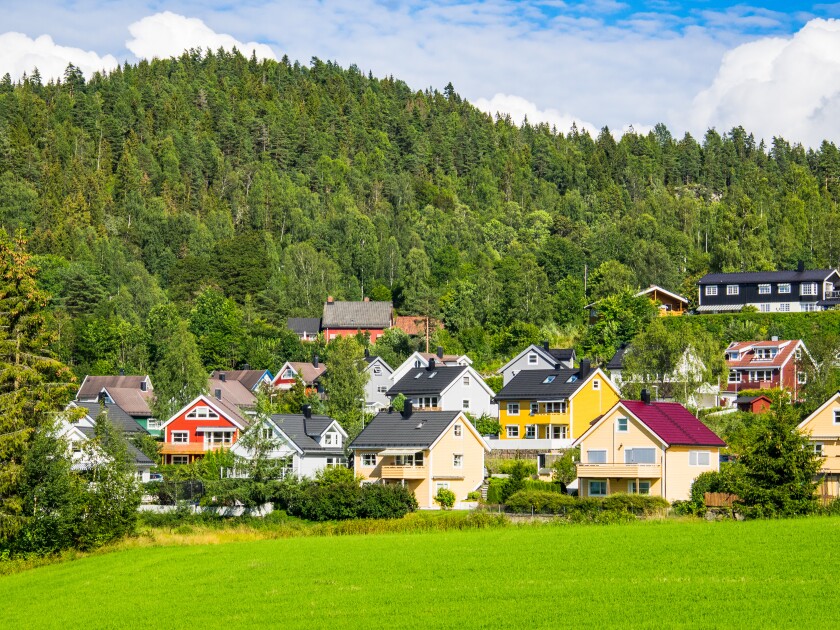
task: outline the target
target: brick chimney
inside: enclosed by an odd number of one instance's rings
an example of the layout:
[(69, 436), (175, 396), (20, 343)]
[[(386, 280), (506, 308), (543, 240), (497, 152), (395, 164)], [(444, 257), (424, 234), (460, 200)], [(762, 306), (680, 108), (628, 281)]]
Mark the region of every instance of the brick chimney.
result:
[(334, 303), (334, 299), (333, 296), (328, 296), (327, 300), (327, 304), (331, 305), (332, 304)]
[(370, 302), (369, 297), (364, 297), (363, 300), (363, 302)]

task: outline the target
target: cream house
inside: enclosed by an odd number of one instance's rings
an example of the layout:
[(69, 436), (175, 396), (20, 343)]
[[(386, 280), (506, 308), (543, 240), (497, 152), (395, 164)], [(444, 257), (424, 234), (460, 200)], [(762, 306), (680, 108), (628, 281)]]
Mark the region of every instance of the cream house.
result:
[(688, 500), (693, 480), (703, 472), (719, 470), (719, 452), (725, 443), (679, 403), (651, 402), (647, 393), (643, 391), (643, 401), (622, 400), (595, 422), (575, 443), (581, 450), (581, 461), (577, 466), (580, 496), (601, 497), (616, 493), (649, 494), (663, 496), (667, 501)]
[(454, 492), (457, 501), (464, 501), (468, 493), (476, 490), (481, 486), (484, 476), (484, 456), (490, 449), (461, 411), (415, 411), (409, 402), (403, 412), (380, 412), (348, 447), (353, 451), (355, 472), (369, 483), (402, 484), (413, 491), (421, 508), (436, 508), (434, 498), (440, 489), (445, 488)]
[(822, 495), (835, 497), (840, 496), (840, 391), (830, 398), (798, 425), (799, 430), (808, 435), (815, 452), (824, 458), (820, 473), (822, 478), (819, 491)]

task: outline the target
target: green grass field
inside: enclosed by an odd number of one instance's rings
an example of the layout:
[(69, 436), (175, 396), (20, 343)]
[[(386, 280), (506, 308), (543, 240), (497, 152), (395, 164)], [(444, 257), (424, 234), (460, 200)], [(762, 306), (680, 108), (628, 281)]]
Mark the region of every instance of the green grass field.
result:
[(796, 520), (710, 523), (669, 521), (603, 526), (521, 526), (471, 531), (298, 538), (212, 545), (139, 548), (94, 556), (0, 577), (0, 626), (11, 628), (162, 628), (181, 627), (386, 628), (727, 627), (840, 627), (840, 517)]

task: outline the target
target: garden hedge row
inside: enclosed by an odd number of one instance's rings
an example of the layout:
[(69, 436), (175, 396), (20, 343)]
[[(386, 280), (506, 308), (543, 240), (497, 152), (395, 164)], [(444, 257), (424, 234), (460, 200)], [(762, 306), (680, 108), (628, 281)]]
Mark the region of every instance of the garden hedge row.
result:
[(615, 494), (604, 498), (581, 498), (550, 491), (521, 490), (509, 497), (506, 503), (508, 511), (518, 513), (553, 514), (572, 516), (593, 516), (605, 512), (623, 513), (641, 516), (652, 515), (668, 508), (670, 504), (661, 497), (646, 495)]

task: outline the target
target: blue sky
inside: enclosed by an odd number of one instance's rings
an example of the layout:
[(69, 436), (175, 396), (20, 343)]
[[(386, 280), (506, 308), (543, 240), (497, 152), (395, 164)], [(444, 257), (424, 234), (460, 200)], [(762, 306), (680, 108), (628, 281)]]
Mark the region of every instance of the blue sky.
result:
[(525, 115), (567, 128), (573, 121), (586, 128), (645, 129), (664, 121), (677, 136), (688, 130), (698, 136), (711, 126), (724, 130), (738, 123), (768, 139), (777, 134), (812, 145), (824, 138), (840, 141), (840, 21), (840, 3), (733, 3), (716, 0), (688, 3), (654, 0), (640, 2), (556, 0), (474, 0), (435, 2), (388, 0), (336, 0), (267, 2), (263, 0), (149, 0), (127, 3), (114, 0), (3, 0), (0, 21), (0, 71), (17, 76), (37, 65), (44, 75), (56, 75), (71, 60), (87, 71), (142, 57), (169, 56), (184, 46), (231, 46), (257, 50), (258, 55), (278, 58), (285, 54), (304, 63), (314, 56), (404, 79), (415, 88), (442, 87), (450, 80), (461, 94), (489, 112), (506, 111), (519, 120)]

